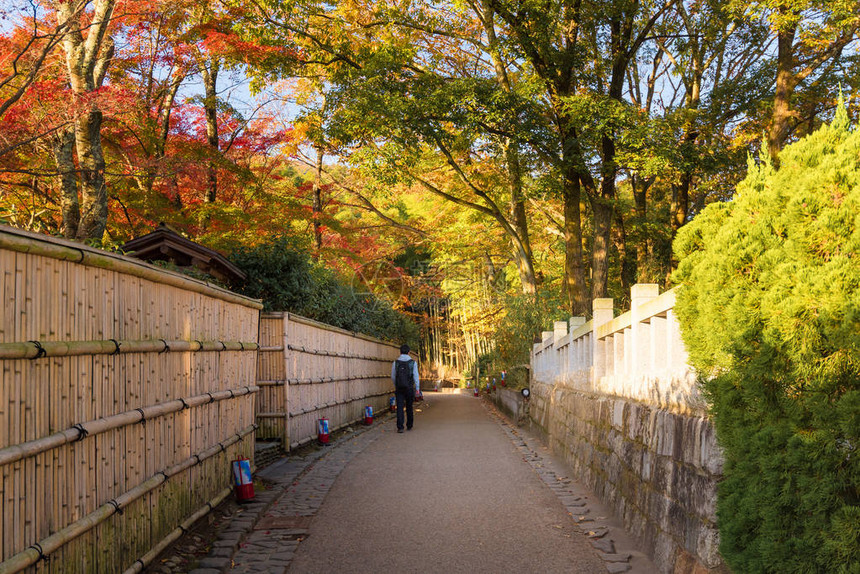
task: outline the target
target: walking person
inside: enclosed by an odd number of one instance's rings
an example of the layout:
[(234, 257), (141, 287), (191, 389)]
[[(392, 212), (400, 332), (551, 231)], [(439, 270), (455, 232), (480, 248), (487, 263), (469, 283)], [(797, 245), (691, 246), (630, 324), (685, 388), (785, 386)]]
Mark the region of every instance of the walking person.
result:
[(395, 387), (396, 409), (396, 421), (398, 434), (404, 432), (404, 417), (406, 430), (412, 430), (414, 421), (413, 402), (420, 389), (417, 363), (409, 355), (410, 348), (406, 343), (400, 346), (401, 355), (393, 362), (391, 376)]

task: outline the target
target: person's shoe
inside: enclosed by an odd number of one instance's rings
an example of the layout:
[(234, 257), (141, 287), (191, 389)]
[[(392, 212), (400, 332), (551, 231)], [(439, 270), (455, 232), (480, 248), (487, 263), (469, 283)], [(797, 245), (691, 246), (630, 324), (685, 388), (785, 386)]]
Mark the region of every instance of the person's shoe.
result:
[(398, 433), (402, 433), (405, 431), (401, 428), (398, 428), (397, 431)]
[(407, 430), (410, 431), (412, 430), (412, 427), (407, 427)]

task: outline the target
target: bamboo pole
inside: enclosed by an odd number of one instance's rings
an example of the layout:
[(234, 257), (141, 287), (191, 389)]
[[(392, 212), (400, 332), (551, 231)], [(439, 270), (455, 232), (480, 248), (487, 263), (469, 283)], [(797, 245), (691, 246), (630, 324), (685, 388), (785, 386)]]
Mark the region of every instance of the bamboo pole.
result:
[(13, 574), (46, 558), (52, 553), (74, 539), (91, 530), (111, 516), (121, 511), (132, 502), (152, 491), (173, 476), (225, 450), (255, 430), (256, 426), (252, 424), (229, 438), (212, 446), (198, 454), (188, 458), (183, 461), (152, 476), (147, 480), (123, 494), (105, 503), (89, 514), (26, 549), (0, 564), (0, 574)]
[(192, 352), (259, 351), (257, 342), (225, 341), (176, 340), (155, 339), (145, 340), (112, 340), (74, 341), (36, 341), (0, 343), (0, 360), (35, 359), (50, 357), (93, 355), (109, 355), (131, 353)]
[(391, 359), (379, 357), (363, 355), (351, 355), (347, 353), (338, 352), (334, 352), (312, 348), (308, 349), (304, 347), (288, 346), (289, 350), (312, 355), (318, 356), (339, 358), (352, 359), (357, 359), (371, 361), (391, 362)]
[[(316, 412), (332, 407), (347, 404), (366, 401), (367, 399), (390, 395), (394, 391), (383, 391), (385, 392), (372, 393), (368, 393), (356, 398), (339, 400), (333, 400), (329, 402), (306, 409), (299, 410), (289, 413), (289, 416), (299, 416)], [(279, 413), (264, 413), (271, 416), (283, 416)], [(354, 420), (358, 420), (363, 417), (355, 417)], [(262, 416), (260, 413), (256, 416)]]
[(91, 248), (84, 245), (27, 232), (6, 226), (0, 226), (0, 248), (21, 253), (27, 253), (76, 263), (87, 266), (123, 273), (158, 283), (209, 296), (218, 299), (256, 309), (262, 309), (263, 305), (260, 301), (242, 296), (205, 282), (197, 280), (181, 274), (158, 268), (136, 259)]
[(219, 391), (163, 402), (75, 425), (65, 430), (49, 436), (0, 449), (0, 466), (30, 457), (54, 448), (114, 429), (149, 420), (153, 418), (210, 403), (247, 395), (260, 391), (258, 386), (249, 386), (233, 390)]
[(344, 334), (351, 337), (385, 345), (394, 348), (398, 348), (399, 344), (370, 336), (359, 332), (351, 331), (323, 323), (292, 313), (287, 313), (289, 321), (298, 323), (328, 332)]

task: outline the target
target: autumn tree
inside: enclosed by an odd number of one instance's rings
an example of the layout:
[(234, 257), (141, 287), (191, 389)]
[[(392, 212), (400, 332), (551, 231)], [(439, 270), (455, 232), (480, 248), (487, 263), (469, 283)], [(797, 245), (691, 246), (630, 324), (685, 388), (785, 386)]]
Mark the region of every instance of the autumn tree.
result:
[[(327, 96), (327, 108), (332, 118), (330, 139), (346, 144), (368, 143), (373, 150), (374, 133), (384, 140), (390, 138), (395, 130), (399, 130), (402, 137), (395, 137), (401, 150), (421, 154), (420, 145), (441, 151), (441, 158), (467, 196), (474, 196), (474, 201), (436, 185), (396, 160), (387, 167), (410, 178), (417, 177), (427, 189), (462, 205), (491, 215), (511, 238), (521, 270), (523, 288), (533, 292), (535, 287), (535, 274), (527, 236), (522, 196), (515, 199), (510, 215), (490, 196), (496, 194), (474, 179), (463, 166), (462, 146), (454, 150), (451, 138), (456, 137), (437, 122), (428, 122), (425, 112), (408, 106), (427, 104), (418, 98), (407, 100), (396, 98), (397, 84), (404, 70), (421, 72), (412, 79), (416, 88), (425, 96), (434, 91), (435, 105), (444, 105), (472, 80), (468, 78), (444, 95), (444, 85), (436, 71), (416, 60), (411, 45), (420, 46), (417, 50), (425, 50), (431, 59), (447, 59), (449, 72), (463, 73), (475, 57), (457, 48), (457, 44), (473, 36), (481, 37), (481, 24), (475, 18), (436, 23), (439, 28), (429, 29), (423, 20), (384, 6), (367, 5), (367, 11), (357, 12), (349, 6), (337, 6), (329, 14), (323, 6), (312, 3), (295, 3), (288, 9), (255, 3), (268, 27), (256, 36), (267, 45), (275, 44), (289, 47), (281, 61), (267, 61), (262, 69), (273, 75), (317, 73), (333, 86), (331, 96)], [(365, 44), (363, 37), (367, 30), (386, 28), (385, 40), (374, 45)], [(372, 76), (382, 79), (388, 72), (393, 82), (385, 85), (393, 90), (381, 105), (385, 96), (378, 91), (383, 88)], [(387, 153), (379, 148), (374, 161), (382, 161)], [(464, 26), (468, 28), (467, 33), (453, 31)], [(275, 39), (273, 29), (279, 31)]]
[[(116, 4), (115, 0), (96, 0), (92, 12), (86, 12), (89, 0), (76, 0), (72, 2), (55, 2), (57, 23), (68, 28), (62, 43), (65, 54), (69, 82), (77, 108), (74, 129), (77, 170), (81, 186), (80, 219), (75, 222), (77, 190), (70, 187), (71, 178), (63, 179), (64, 212), (69, 218), (64, 224), (64, 234), (78, 238), (100, 240), (107, 224), (107, 192), (105, 178), (105, 162), (101, 136), (103, 116), (96, 93), (102, 85), (114, 52), (114, 43), (109, 32)], [(57, 157), (62, 172), (74, 172), (75, 168), (67, 146), (63, 144)]]

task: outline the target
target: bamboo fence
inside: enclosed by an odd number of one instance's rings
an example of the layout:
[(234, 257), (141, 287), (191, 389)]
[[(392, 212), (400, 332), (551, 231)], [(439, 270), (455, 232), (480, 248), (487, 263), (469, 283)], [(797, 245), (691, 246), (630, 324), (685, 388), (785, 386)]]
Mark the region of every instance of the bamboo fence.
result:
[(253, 457), (259, 303), (210, 285), (127, 258), (64, 241), (0, 226), (0, 516), (0, 572), (138, 572), (195, 521), (231, 492), (231, 461), (241, 455)]
[(388, 407), (388, 396), (394, 395), (390, 368), (400, 352), (394, 344), (327, 325), (289, 313), (263, 313), (260, 320), (260, 346), (257, 384), (261, 389), (257, 401), (257, 440), (280, 440), (284, 448), (293, 448), (317, 438), (317, 420), (328, 418), (331, 430), (336, 430), (363, 418), (365, 405), (370, 405), (376, 413)]

